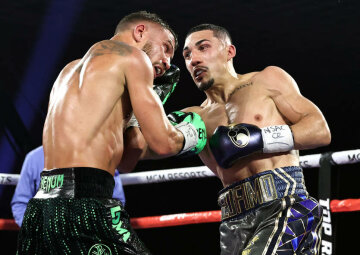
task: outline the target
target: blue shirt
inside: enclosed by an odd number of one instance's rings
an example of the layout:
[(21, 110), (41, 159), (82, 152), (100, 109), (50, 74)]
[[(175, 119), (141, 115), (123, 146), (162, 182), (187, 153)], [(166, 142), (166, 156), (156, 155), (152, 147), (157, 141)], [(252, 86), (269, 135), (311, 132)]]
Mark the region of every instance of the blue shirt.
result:
[[(28, 202), (36, 193), (39, 187), (40, 181), (40, 174), (44, 167), (44, 155), (43, 148), (44, 147), (40, 146), (31, 151), (26, 155), (21, 171), (19, 180), (17, 185), (11, 202), (12, 212), (16, 223), (21, 226), (23, 218), (26, 208)], [(116, 169), (115, 171), (114, 179), (115, 181), (115, 185), (113, 193), (113, 198), (118, 199), (125, 205), (125, 197), (123, 188), (119, 173)]]

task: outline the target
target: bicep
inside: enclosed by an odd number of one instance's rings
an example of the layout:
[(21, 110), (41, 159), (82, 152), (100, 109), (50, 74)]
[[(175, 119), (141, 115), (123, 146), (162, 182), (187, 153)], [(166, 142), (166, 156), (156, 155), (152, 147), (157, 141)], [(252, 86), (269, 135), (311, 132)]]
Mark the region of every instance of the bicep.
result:
[(314, 104), (309, 100), (300, 94), (296, 93), (289, 93), (291, 94), (285, 92), (281, 92), (274, 96), (272, 98), (277, 108), (282, 115), (293, 124), (299, 122), (303, 118), (310, 115), (315, 114), (320, 114), (320, 111), (315, 104)]
[(280, 68), (272, 67), (269, 72), (267, 69), (267, 81), (266, 85), (271, 97), (280, 113), (288, 120), (293, 124), (296, 123), (306, 116), (314, 114), (321, 114), (319, 110), (316, 105), (306, 98), (301, 94), (297, 84), (293, 78), (288, 74)]
[(329, 144), (331, 139), (329, 128), (323, 115), (319, 108), (309, 100), (301, 95), (294, 80), (285, 73), (285, 76), (280, 75), (280, 79), (271, 80), (273, 85), (272, 97), (279, 112), (290, 122), (291, 128), (294, 138), (296, 149), (310, 149)]

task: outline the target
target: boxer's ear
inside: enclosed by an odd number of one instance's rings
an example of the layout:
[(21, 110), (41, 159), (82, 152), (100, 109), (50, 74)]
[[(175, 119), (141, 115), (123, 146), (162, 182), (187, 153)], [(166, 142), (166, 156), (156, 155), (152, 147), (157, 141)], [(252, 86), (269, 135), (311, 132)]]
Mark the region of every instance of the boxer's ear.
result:
[(136, 42), (140, 42), (143, 38), (144, 33), (146, 28), (145, 29), (145, 24), (139, 24), (135, 26), (133, 30), (133, 36)]
[(232, 59), (236, 56), (236, 47), (233, 45), (231, 44), (227, 46), (227, 54), (228, 52), (227, 61), (228, 61)]

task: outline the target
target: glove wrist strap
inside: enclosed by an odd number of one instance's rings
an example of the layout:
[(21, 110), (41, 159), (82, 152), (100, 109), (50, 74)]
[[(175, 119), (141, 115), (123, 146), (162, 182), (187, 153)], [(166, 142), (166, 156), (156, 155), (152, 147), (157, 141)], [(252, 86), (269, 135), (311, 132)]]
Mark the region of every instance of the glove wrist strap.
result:
[(264, 147), (263, 150), (264, 153), (272, 153), (289, 151), (293, 149), (294, 147), (294, 141), (292, 132), (289, 126), (287, 125), (273, 125), (275, 126), (270, 126), (262, 128), (261, 129)]
[(182, 122), (174, 126), (183, 134), (184, 138), (184, 144), (182, 150), (178, 153), (180, 154), (184, 153), (191, 150), (191, 149), (195, 148), (198, 142), (198, 134), (196, 128), (190, 123), (186, 122)]

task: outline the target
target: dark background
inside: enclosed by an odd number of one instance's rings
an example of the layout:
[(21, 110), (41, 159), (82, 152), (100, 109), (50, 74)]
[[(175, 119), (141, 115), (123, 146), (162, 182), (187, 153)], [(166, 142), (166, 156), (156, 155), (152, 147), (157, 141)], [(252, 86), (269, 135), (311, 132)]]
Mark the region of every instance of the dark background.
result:
[[(315, 103), (322, 111), (327, 120), (332, 133), (332, 142), (329, 146), (307, 151), (301, 151), (301, 155), (348, 150), (359, 148), (359, 133), (360, 85), (359, 78), (360, 56), (360, 1), (322, 0), (252, 1), (248, 0), (228, 1), (188, 1), (159, 1), (71, 0), (38, 0), (6, 0), (1, 2), (0, 13), (1, 48), (0, 70), (0, 173), (19, 173), (22, 163), (27, 152), (41, 144), (42, 128), (46, 114), (49, 93), (58, 73), (66, 63), (83, 56), (91, 45), (98, 41), (111, 37), (119, 20), (130, 12), (144, 10), (157, 13), (170, 23), (179, 36), (180, 48), (176, 53), (173, 62), (182, 69), (181, 79), (174, 93), (165, 106), (166, 113), (193, 105), (199, 105), (205, 98), (192, 82), (183, 62), (181, 51), (187, 30), (192, 26), (202, 23), (212, 23), (223, 26), (230, 31), (238, 53), (233, 62), (238, 73), (245, 73), (262, 69), (270, 65), (280, 66), (296, 80), (303, 95)], [(151, 185), (126, 186), (127, 209), (132, 217), (212, 210), (217, 210), (216, 198), (221, 185), (217, 178), (209, 178)], [(219, 254), (218, 223), (143, 230), (137, 232), (154, 254)], [(357, 254), (354, 249), (357, 239), (355, 234), (360, 227), (359, 212), (332, 214), (333, 220), (339, 224), (335, 230), (337, 254)], [(359, 164), (333, 167), (333, 199), (360, 198), (358, 183), (360, 175)], [(196, 156), (185, 160), (174, 159), (140, 162), (135, 171), (203, 165)], [(15, 186), (0, 186), (0, 218), (12, 218), (9, 205)], [(0, 231), (0, 241), (2, 249), (6, 246), (10, 254), (14, 254), (17, 232)], [(311, 194), (317, 197), (318, 169), (304, 169), (306, 184)]]

